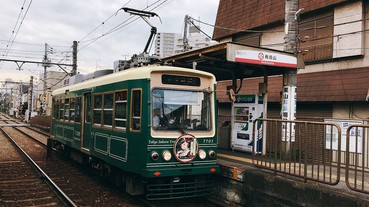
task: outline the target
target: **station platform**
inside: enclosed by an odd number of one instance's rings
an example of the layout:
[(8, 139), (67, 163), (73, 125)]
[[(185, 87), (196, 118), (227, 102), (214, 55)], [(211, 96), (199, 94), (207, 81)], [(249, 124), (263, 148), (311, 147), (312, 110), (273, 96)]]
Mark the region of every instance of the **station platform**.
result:
[(345, 184), (344, 180), (336, 185), (329, 185), (308, 180), (306, 183), (304, 179), (281, 173), (276, 173), (270, 170), (264, 169), (253, 165), (251, 153), (220, 149), (218, 151), (218, 163), (220, 166), (220, 171), (219, 176), (216, 182), (217, 188), (215, 196), (232, 204), (238, 206), (330, 206), (328, 207), (337, 206), (353, 207), (360, 206), (369, 206), (369, 195), (348, 189)]
[(252, 157), (251, 153), (228, 150), (218, 149), (218, 163), (221, 167), (221, 169), (220, 174), (225, 177), (235, 180), (243, 182), (244, 180), (243, 174), (244, 174), (246, 170), (251, 169), (253, 168), (252, 163)]

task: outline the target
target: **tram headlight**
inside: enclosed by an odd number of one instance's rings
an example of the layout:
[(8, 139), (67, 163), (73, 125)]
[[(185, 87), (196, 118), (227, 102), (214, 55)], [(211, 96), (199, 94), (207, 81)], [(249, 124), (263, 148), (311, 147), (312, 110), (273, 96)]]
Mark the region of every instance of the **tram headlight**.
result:
[(216, 155), (215, 151), (211, 150), (209, 152), (209, 157), (211, 158), (215, 158), (216, 156)]
[(167, 161), (171, 160), (172, 156), (172, 155), (168, 150), (164, 150), (162, 154), (164, 160)]
[(155, 151), (154, 150), (151, 154), (151, 156), (152, 160), (157, 161), (159, 158), (159, 154)]
[(199, 154), (199, 158), (203, 160), (204, 159), (206, 158), (206, 152), (204, 150), (200, 149), (198, 153)]

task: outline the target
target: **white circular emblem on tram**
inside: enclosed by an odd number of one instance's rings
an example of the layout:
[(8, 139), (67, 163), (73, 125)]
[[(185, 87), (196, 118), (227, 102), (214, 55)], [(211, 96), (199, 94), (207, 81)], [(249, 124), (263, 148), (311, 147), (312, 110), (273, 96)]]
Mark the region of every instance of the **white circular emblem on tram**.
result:
[(199, 149), (197, 140), (193, 135), (189, 134), (184, 134), (177, 138), (177, 139), (174, 144), (173, 151), (176, 159), (180, 162), (184, 163), (192, 161), (196, 156), (198, 152)]

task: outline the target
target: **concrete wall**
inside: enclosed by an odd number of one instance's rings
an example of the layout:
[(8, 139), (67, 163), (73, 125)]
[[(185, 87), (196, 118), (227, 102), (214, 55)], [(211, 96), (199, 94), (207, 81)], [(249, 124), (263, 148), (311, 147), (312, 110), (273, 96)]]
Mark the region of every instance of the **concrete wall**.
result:
[(369, 103), (368, 102), (364, 102), (354, 103), (344, 102), (346, 103), (335, 103), (333, 106), (333, 117), (337, 119), (357, 119), (362, 120), (369, 119), (369, 106), (368, 108)]
[(264, 32), (261, 37), (260, 44), (261, 47), (272, 49), (279, 50), (283, 51), (284, 47), (284, 37), (285, 35), (284, 30), (284, 26), (282, 25), (278, 26), (273, 28), (274, 29), (269, 29)]
[[(275, 175), (270, 171), (260, 169), (249, 166), (244, 166), (244, 170), (240, 170), (237, 168), (231, 168), (223, 166), (221, 174), (217, 180), (216, 198), (223, 200), (231, 206), (239, 206), (258, 207), (271, 206), (275, 207), (310, 206), (326, 206), (331, 207), (340, 206), (344, 207), (369, 206), (369, 196), (364, 194), (348, 190), (342, 182), (336, 186), (332, 186), (311, 182), (304, 183), (303, 180), (285, 175), (281, 176)], [(243, 173), (238, 177), (239, 179), (232, 178), (232, 171), (235, 169)], [(231, 176), (227, 176), (229, 173)]]

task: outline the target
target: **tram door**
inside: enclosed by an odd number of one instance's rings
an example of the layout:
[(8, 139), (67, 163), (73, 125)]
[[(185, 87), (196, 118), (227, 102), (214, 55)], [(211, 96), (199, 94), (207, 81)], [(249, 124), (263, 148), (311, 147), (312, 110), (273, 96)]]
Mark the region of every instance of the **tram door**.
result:
[(83, 126), (83, 127), (82, 148), (89, 149), (90, 147), (91, 126), (91, 114), (92, 109), (91, 96), (91, 92), (89, 92), (84, 94), (84, 98), (83, 105), (84, 111)]

